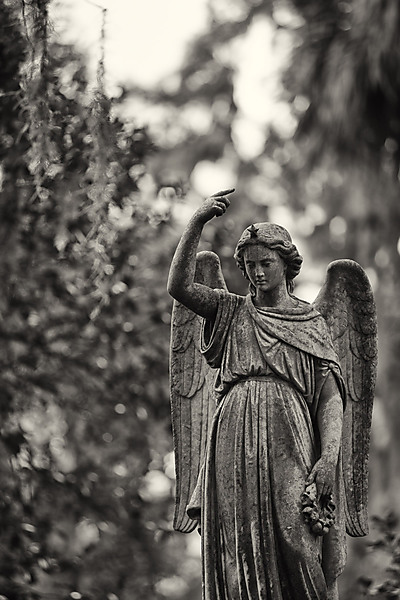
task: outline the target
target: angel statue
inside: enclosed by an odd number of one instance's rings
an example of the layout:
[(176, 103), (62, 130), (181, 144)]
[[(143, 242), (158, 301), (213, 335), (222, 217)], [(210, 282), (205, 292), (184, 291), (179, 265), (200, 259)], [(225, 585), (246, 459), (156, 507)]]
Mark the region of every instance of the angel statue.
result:
[(373, 297), (367, 276), (359, 264), (349, 260), (338, 260), (329, 264), (326, 280), (315, 302), (310, 304), (293, 295), (293, 281), (300, 271), (302, 259), (287, 230), (275, 223), (254, 223), (242, 233), (233, 256), (251, 288), (245, 297), (227, 291), (217, 255), (211, 252), (196, 253), (203, 227), (211, 218), (223, 215), (230, 205), (227, 195), (235, 190), (224, 190), (206, 199), (187, 224), (173, 259), (167, 288), (174, 299), (171, 351), (171, 405), (177, 480), (174, 529), (187, 533), (198, 527), (201, 534), (203, 600), (337, 600), (337, 580), (346, 562), (346, 532), (353, 537), (367, 534), (368, 453), (376, 364), (376, 315)]

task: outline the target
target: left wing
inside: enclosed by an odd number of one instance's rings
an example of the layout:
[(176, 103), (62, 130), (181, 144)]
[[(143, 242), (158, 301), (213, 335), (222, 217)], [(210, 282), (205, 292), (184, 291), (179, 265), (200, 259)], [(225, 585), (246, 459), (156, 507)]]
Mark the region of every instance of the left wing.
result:
[(355, 537), (366, 535), (368, 531), (368, 465), (371, 421), (377, 365), (377, 334), (376, 309), (370, 284), (365, 272), (359, 264), (351, 260), (336, 260), (329, 265), (325, 282), (313, 306), (324, 316), (330, 330), (334, 346), (339, 358), (347, 393), (347, 405), (344, 413), (342, 441), (342, 462), (346, 501), (346, 529), (348, 534)]

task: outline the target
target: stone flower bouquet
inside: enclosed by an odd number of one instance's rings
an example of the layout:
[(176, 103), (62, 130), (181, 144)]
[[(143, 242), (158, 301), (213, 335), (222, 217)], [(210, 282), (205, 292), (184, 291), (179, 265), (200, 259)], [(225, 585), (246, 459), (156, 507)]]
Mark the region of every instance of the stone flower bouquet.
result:
[(312, 533), (316, 535), (322, 536), (328, 533), (335, 520), (335, 505), (332, 500), (332, 495), (318, 501), (316, 484), (314, 482), (306, 486), (301, 498), (303, 508), (302, 511), (305, 521), (309, 526)]

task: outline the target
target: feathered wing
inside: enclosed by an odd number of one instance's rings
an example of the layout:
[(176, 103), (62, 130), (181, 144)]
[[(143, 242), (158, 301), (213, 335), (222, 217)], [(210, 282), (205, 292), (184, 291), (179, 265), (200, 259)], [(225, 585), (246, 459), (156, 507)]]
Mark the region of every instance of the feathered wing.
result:
[[(186, 533), (193, 531), (198, 524), (187, 516), (186, 509), (196, 485), (200, 469), (204, 458), (209, 428), (216, 405), (213, 389), (216, 372), (207, 363), (200, 351), (200, 336), (203, 319), (178, 302), (174, 300), (172, 316), (170, 359), (170, 385), (172, 425), (175, 459), (176, 485), (176, 496), (174, 520), (174, 529)], [(197, 257), (195, 281), (213, 288), (226, 288), (218, 256), (211, 252), (200, 252)]]
[(349, 535), (356, 537), (368, 534), (368, 465), (371, 421), (377, 362), (377, 335), (376, 310), (370, 283), (362, 267), (356, 262), (349, 260), (336, 260), (329, 265), (325, 282), (314, 304), (317, 309), (324, 317), (328, 324), (336, 351), (338, 355), (347, 392), (347, 403), (344, 415), (342, 441), (342, 462), (345, 492), (346, 530)]

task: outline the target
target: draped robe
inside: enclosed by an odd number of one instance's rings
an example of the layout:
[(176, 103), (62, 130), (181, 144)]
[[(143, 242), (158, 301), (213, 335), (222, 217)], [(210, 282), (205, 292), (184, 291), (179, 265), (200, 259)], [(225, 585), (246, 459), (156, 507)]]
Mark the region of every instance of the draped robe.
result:
[(312, 534), (302, 515), (301, 495), (308, 475), (320, 454), (320, 442), (317, 421), (318, 408), (321, 391), (328, 377), (333, 377), (344, 400), (344, 390), (337, 359), (324, 318), (310, 305), (300, 300), (294, 309), (256, 309), (250, 296), (243, 297), (220, 290), (217, 315), (213, 326), (205, 322), (202, 339), (202, 352), (211, 366), (217, 369), (216, 389), (219, 399), (210, 434), (206, 456), (197, 487), (188, 508), (189, 516), (201, 518), (203, 586), (203, 600), (325, 600), (328, 586), (343, 570), (346, 552), (342, 480), (338, 463), (334, 495), (336, 519), (329, 533), (324, 538)]

